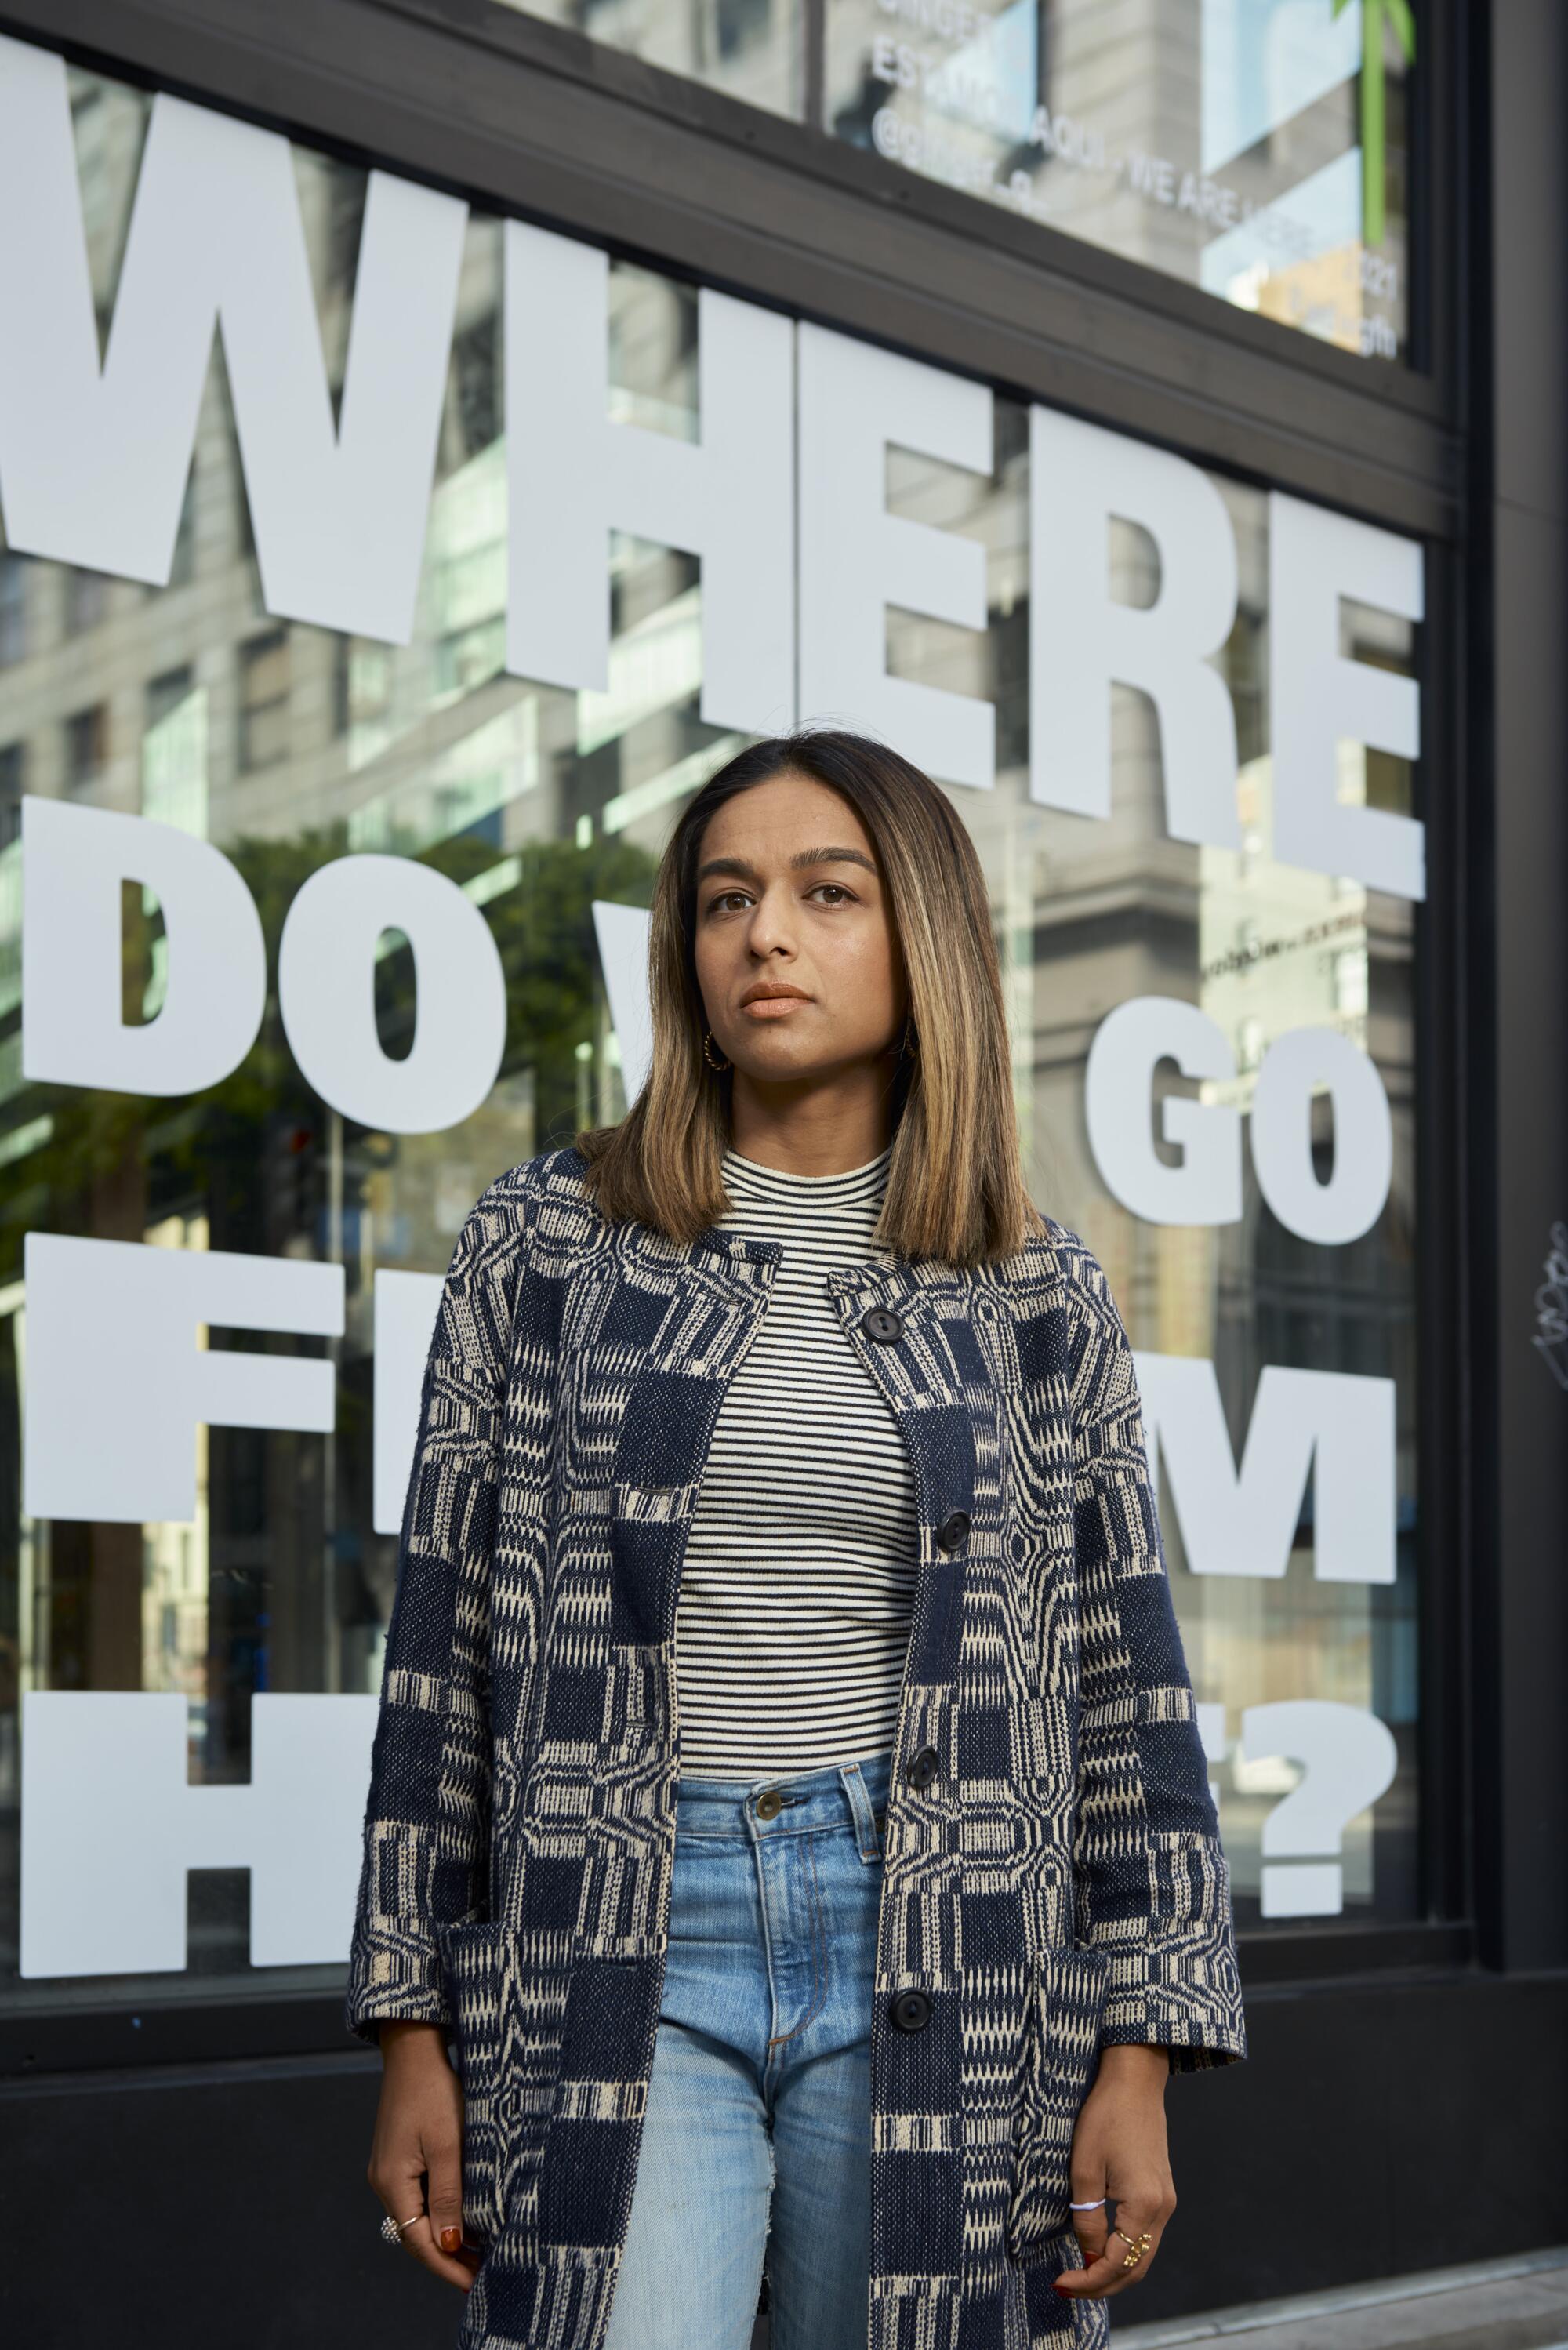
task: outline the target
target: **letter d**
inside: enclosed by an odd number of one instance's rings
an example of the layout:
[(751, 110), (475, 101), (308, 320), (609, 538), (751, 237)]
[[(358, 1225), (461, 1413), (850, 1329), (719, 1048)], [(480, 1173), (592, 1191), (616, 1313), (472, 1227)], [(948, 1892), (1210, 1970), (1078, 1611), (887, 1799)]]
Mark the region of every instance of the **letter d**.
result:
[[(219, 1082), (239, 1064), (255, 1039), (266, 1002), (266, 961), (261, 920), (243, 878), (213, 844), (150, 819), (27, 795), (23, 800), (23, 1074), (28, 1079), (160, 1097), (192, 1093)], [(123, 1021), (121, 885), (135, 880), (156, 892), (168, 940), (168, 985), (162, 1007), (144, 1026)]]

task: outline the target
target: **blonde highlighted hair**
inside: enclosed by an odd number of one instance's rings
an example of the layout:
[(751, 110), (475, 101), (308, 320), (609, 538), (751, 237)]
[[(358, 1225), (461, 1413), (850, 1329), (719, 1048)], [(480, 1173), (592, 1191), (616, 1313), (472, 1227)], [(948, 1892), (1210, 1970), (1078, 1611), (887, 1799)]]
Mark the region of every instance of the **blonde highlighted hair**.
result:
[(649, 972), (653, 1041), (649, 1076), (619, 1125), (582, 1130), (574, 1139), (587, 1163), (585, 1183), (607, 1218), (636, 1220), (687, 1242), (727, 1211), (721, 1157), (730, 1139), (730, 1072), (714, 1070), (704, 1053), (705, 1016), (695, 969), (696, 873), (707, 825), (719, 808), (737, 795), (786, 773), (809, 776), (837, 794), (856, 811), (874, 847), (905, 970), (915, 1051), (900, 1055), (893, 1082), (891, 1153), (877, 1242), (903, 1254), (963, 1265), (1010, 1256), (1044, 1227), (1024, 1182), (1012, 1078), (1011, 1054), (985, 879), (972, 840), (945, 795), (918, 768), (888, 747), (848, 732), (815, 728), (759, 742), (737, 754), (697, 792), (680, 817), (659, 862), (652, 899)]

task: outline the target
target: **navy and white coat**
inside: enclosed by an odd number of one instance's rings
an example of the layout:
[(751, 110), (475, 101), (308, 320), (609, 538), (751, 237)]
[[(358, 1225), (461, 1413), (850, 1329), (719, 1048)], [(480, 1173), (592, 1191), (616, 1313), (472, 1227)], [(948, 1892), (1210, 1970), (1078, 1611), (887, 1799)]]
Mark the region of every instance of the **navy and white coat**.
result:
[[(464, 2090), (464, 2220), (490, 2247), (463, 2307), (462, 2350), (600, 2350), (625, 2236), (661, 1998), (680, 1751), (671, 1645), (685, 1539), (719, 1406), (765, 1310), (781, 1246), (711, 1226), (690, 1244), (600, 1214), (572, 1145), (517, 1167), (484, 1191), (456, 1243), (426, 1373), (374, 1751), (347, 2005), (349, 2029), (370, 2039), (380, 2018), (426, 2019), (448, 2029)], [(1245, 2053), (1227, 1875), (1157, 1526), (1129, 1342), (1098, 1262), (1054, 1219), (1012, 1257), (971, 1269), (907, 1258), (825, 1274), (845, 1336), (890, 1406), (913, 1461), (920, 1555), (886, 1820), (871, 2052), (872, 2229), (868, 2350), (1072, 2350), (1107, 2340), (1105, 2304), (1064, 2303), (1051, 2280), (1078, 2259), (1066, 2212), (1072, 2127), (1102, 2045), (1160, 2043), (1186, 2070)]]

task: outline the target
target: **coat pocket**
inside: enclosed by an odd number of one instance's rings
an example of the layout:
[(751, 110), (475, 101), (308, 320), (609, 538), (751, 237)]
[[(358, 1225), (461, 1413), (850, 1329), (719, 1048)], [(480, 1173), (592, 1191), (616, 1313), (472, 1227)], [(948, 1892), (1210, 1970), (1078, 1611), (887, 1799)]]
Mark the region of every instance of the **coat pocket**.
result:
[(463, 2098), (462, 2190), (465, 2233), (489, 2243), (506, 2228), (526, 2227), (536, 2204), (537, 2169), (559, 2085), (563, 2030), (570, 1977), (569, 1966), (529, 1961), (515, 1931), (491, 1920), (442, 1928), (439, 1936), (456, 2031), (458, 2069)]
[(1044, 1950), (1038, 1959), (1026, 2030), (1013, 2183), (1008, 2219), (1008, 2248), (1012, 2260), (1021, 2266), (1041, 2258), (1068, 2223), (1070, 2147), (1078, 2113), (1097, 2069), (1100, 2030), (1108, 1991), (1109, 1962), (1105, 1955), (1080, 1945)]

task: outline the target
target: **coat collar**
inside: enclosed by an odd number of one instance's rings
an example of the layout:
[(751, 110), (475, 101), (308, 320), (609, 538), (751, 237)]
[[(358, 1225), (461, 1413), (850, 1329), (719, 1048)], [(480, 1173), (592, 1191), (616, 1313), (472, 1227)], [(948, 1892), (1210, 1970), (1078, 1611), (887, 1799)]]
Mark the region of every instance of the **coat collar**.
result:
[[(829, 1269), (825, 1279), (842, 1313), (852, 1312), (857, 1303), (893, 1305), (901, 1311), (916, 1310), (933, 1298), (982, 1297), (990, 1304), (1018, 1283), (1037, 1295), (1042, 1285), (1060, 1295), (1061, 1268), (1051, 1239), (1041, 1236), (1031, 1241), (1013, 1257), (971, 1267), (896, 1254)], [(769, 1290), (784, 1250), (780, 1243), (751, 1236), (713, 1222), (688, 1241), (677, 1241), (651, 1227), (639, 1224), (626, 1229), (632, 1247), (673, 1263), (698, 1268), (736, 1285), (742, 1294)], [(590, 1201), (585, 1201), (579, 1178), (584, 1163), (573, 1145), (565, 1147), (550, 1171), (556, 1184), (564, 1183), (579, 1210), (587, 1206), (601, 1243), (608, 1231)]]
[[(914, 1260), (896, 1254), (886, 1262), (869, 1260), (830, 1269), (824, 1278), (832, 1295), (867, 1302), (913, 1301), (938, 1278), (945, 1287), (964, 1281), (961, 1268), (917, 1265)], [(784, 1253), (782, 1243), (753, 1238), (718, 1224), (710, 1224), (687, 1245), (694, 1261), (719, 1261), (748, 1283), (768, 1286)]]

